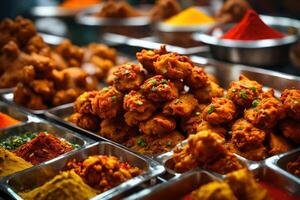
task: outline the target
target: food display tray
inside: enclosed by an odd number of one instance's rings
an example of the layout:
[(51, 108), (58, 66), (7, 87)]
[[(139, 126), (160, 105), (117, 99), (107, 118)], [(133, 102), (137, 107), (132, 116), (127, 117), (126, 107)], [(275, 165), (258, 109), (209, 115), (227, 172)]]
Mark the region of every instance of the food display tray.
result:
[(99, 142), (88, 146), (83, 149), (70, 153), (64, 156), (50, 162), (46, 163), (42, 165), (36, 166), (5, 178), (1, 181), (1, 185), (2, 189), (15, 198), (18, 199), (20, 198), (17, 193), (20, 191), (36, 188), (49, 180), (59, 173), (59, 171), (63, 170), (69, 160), (75, 159), (78, 160), (85, 160), (88, 156), (101, 154), (102, 155), (114, 156), (118, 158), (122, 161), (126, 162), (145, 171), (142, 174), (131, 179), (105, 192), (104, 192), (93, 198), (94, 200), (99, 199), (120, 199), (123, 193), (136, 186), (151, 179), (156, 176), (164, 172), (164, 168), (158, 163), (146, 157), (139, 155), (113, 144), (106, 142)]
[[(154, 199), (158, 200), (171, 199), (179, 199), (184, 196), (203, 185), (214, 180), (220, 180), (224, 179), (226, 175), (220, 176), (210, 173), (204, 170), (194, 170), (186, 173), (180, 176), (176, 176), (169, 181), (157, 185), (150, 188), (146, 190), (143, 190), (130, 196), (124, 199), (129, 200), (135, 200), (139, 199), (146, 200)], [(300, 193), (300, 184), (290, 177), (283, 174), (265, 163), (261, 163), (260, 165), (256, 165), (249, 169), (254, 175), (257, 180), (262, 181), (275, 187), (279, 188), (288, 193), (294, 196), (299, 197)]]

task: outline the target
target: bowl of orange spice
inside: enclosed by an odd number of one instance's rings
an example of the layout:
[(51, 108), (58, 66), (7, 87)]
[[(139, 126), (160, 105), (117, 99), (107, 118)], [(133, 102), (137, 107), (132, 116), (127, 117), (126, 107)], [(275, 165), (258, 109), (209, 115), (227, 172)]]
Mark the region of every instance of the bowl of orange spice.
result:
[(292, 45), (296, 43), (299, 38), (300, 28), (300, 21), (283, 17), (278, 17), (259, 15), (254, 10), (248, 10), (240, 22), (236, 24), (223, 24), (213, 27), (206, 33), (197, 33), (193, 35), (194, 39), (209, 45), (213, 57), (220, 60), (243, 64), (258, 66), (273, 66), (286, 63), (289, 61), (289, 52)]

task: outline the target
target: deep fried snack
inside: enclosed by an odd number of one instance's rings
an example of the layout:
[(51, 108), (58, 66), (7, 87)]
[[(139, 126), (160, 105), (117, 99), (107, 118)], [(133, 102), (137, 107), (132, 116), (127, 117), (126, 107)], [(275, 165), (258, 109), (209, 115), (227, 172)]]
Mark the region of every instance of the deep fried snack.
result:
[(298, 121), (300, 121), (300, 90), (294, 89), (285, 89), (282, 93), (280, 98), (283, 104), (288, 116)]
[(282, 132), (285, 137), (291, 140), (295, 143), (300, 144), (300, 123), (298, 121), (291, 119), (287, 118), (287, 119), (283, 121), (280, 123), (280, 127)]
[(275, 133), (270, 133), (268, 142), (270, 147), (270, 149), (268, 153), (272, 156), (273, 155), (284, 153), (292, 149), (293, 146), (292, 145), (288, 140), (280, 135), (274, 134)]
[(140, 136), (134, 137), (128, 140), (125, 144), (125, 145), (133, 150), (138, 152), (142, 154), (151, 155), (155, 155), (172, 150), (175, 146), (175, 145), (184, 140), (184, 136), (177, 131), (174, 131), (170, 133), (163, 136), (159, 138), (158, 137), (154, 137), (145, 134)]
[(125, 162), (121, 162), (118, 158), (113, 156), (99, 155), (94, 155), (89, 157), (83, 161), (78, 161), (74, 159), (67, 163), (67, 170), (73, 170), (83, 179), (85, 183), (97, 190), (101, 193), (110, 189), (142, 173), (142, 170), (129, 164)]
[(143, 68), (144, 68), (150, 73), (156, 72), (155, 71), (154, 67), (154, 63), (158, 58), (158, 57), (164, 54), (167, 54), (166, 47), (167, 46), (163, 45), (159, 48), (161, 49), (151, 50), (146, 50), (144, 48), (141, 52), (137, 52), (136, 55), (137, 60), (142, 64)]
[(40, 95), (44, 100), (51, 100), (51, 99), (55, 92), (54, 85), (53, 81), (50, 81), (46, 79), (42, 79), (44, 80), (34, 80), (30, 82), (30, 86), (36, 94)]
[(123, 143), (128, 140), (128, 139), (137, 135), (139, 133), (138, 132), (137, 128), (132, 128), (127, 125), (122, 118), (115, 118), (111, 119), (104, 119), (101, 123), (101, 128), (99, 132), (99, 135), (112, 140), (119, 143)]
[(113, 48), (111, 48), (104, 44), (94, 43), (90, 43), (86, 48), (86, 50), (84, 56), (84, 60), (87, 61), (94, 56), (96, 56), (104, 59), (109, 60), (114, 64), (116, 63), (117, 55), (117, 53), (115, 49)]
[(99, 17), (112, 18), (120, 18), (135, 17), (140, 16), (140, 13), (137, 11), (126, 2), (124, 1), (117, 2), (115, 1), (110, 1), (112, 0), (105, 2), (101, 8), (101, 10), (95, 14), (95, 15)]
[(105, 119), (110, 119), (115, 117), (122, 112), (123, 96), (124, 95), (120, 92), (114, 87), (110, 86), (111, 87), (106, 87), (99, 91), (99, 92), (92, 100), (92, 112), (100, 117), (100, 118)]
[(285, 117), (285, 111), (283, 106), (281, 102), (273, 96), (274, 97), (269, 97), (258, 100), (255, 100), (255, 102), (253, 102), (253, 106), (256, 106), (245, 110), (244, 114), (244, 118), (246, 119), (254, 125), (260, 128), (266, 129), (274, 127), (277, 123), (277, 122)]
[(214, 181), (199, 187), (201, 188), (194, 190), (191, 194), (191, 199), (194, 200), (237, 200), (230, 188), (229, 185), (223, 182)]
[(300, 154), (295, 161), (290, 161), (287, 165), (286, 167), (289, 172), (300, 178)]
[(193, 65), (192, 61), (187, 57), (186, 56), (182, 56), (176, 53), (168, 53), (158, 57), (158, 58), (154, 63), (154, 68), (156, 73), (162, 75), (167, 78), (172, 79), (185, 79), (190, 75), (192, 71)]
[(244, 75), (240, 75), (239, 81), (233, 81), (231, 82), (227, 92), (228, 97), (234, 101), (237, 104), (243, 107), (247, 107), (251, 106), (253, 101), (258, 98), (258, 97), (262, 91), (262, 85), (255, 81), (249, 79), (245, 76)]
[(52, 105), (55, 106), (56, 106), (69, 103), (74, 102), (78, 96), (84, 92), (83, 90), (76, 88), (69, 88), (71, 89), (60, 90), (56, 91), (52, 99)]
[(147, 98), (152, 101), (157, 102), (167, 101), (171, 101), (177, 98), (178, 98), (179, 94), (178, 95), (178, 90), (175, 86), (173, 82), (169, 81), (159, 74), (148, 79), (141, 85), (141, 89), (146, 98)]
[(230, 173), (226, 175), (225, 180), (225, 181), (230, 187), (237, 199), (252, 200), (265, 200), (269, 199), (268, 196), (268, 191), (265, 189), (261, 188), (261, 186), (257, 183), (255, 178), (251, 172), (247, 169), (240, 169), (242, 170), (235, 171)]
[(91, 103), (93, 98), (98, 94), (98, 91), (89, 91), (81, 94), (76, 100), (74, 104), (74, 111), (80, 113), (84, 114), (85, 113), (87, 114), (92, 113), (92, 103)]
[(176, 127), (176, 122), (172, 117), (163, 115), (164, 114), (157, 114), (150, 118), (148, 121), (140, 123), (139, 126), (139, 130), (144, 133), (148, 135), (156, 136), (160, 137), (173, 131)]
[(124, 116), (126, 123), (130, 126), (136, 125), (140, 122), (149, 119), (153, 113), (156, 109), (156, 107), (140, 93), (135, 91), (131, 91), (129, 94), (125, 95), (123, 105), (124, 110), (127, 111)]
[(204, 130), (210, 131), (216, 133), (222, 137), (225, 138), (227, 134), (227, 130), (223, 126), (214, 124), (210, 124), (209, 122), (202, 120), (201, 122), (197, 124), (197, 128), (196, 130), (197, 132), (206, 131)]
[(153, 8), (151, 9), (149, 14), (152, 21), (155, 22), (163, 20), (171, 17), (176, 14), (180, 12), (181, 8), (179, 4), (176, 0), (157, 0)]
[(181, 123), (181, 127), (184, 132), (188, 135), (197, 133), (199, 123), (200, 124), (203, 120), (201, 119), (203, 119), (201, 114), (204, 109), (207, 106), (204, 104), (197, 104), (194, 110), (190, 116), (183, 118), (182, 117)]
[(230, 152), (237, 154), (241, 156), (250, 160), (257, 161), (259, 161), (265, 159), (267, 156), (268, 158), (268, 150), (266, 146), (262, 146), (252, 149), (250, 149), (246, 151), (239, 151), (236, 146), (235, 146), (231, 143), (227, 143), (227, 147)]
[(119, 91), (124, 92), (132, 90), (138, 90), (140, 86), (143, 82), (145, 78), (145, 74), (142, 67), (140, 65), (134, 64), (124, 64), (126, 65), (119, 66), (113, 74), (114, 76), (114, 85)]
[(197, 99), (199, 103), (210, 103), (212, 98), (215, 97), (222, 97), (224, 94), (224, 89), (222, 88), (217, 84), (211, 81), (208, 81), (208, 83), (205, 87), (197, 89), (193, 89), (192, 92), (192, 93), (196, 99)]
[(163, 108), (163, 113), (167, 115), (182, 117), (189, 117), (196, 107), (198, 103), (197, 104), (197, 99), (194, 98), (192, 94), (183, 94), (178, 97), (178, 98), (173, 100), (173, 101), (167, 103)]
[(224, 97), (220, 97), (222, 98), (213, 98), (211, 104), (210, 104), (204, 109), (203, 114), (203, 119), (213, 124), (218, 124), (227, 123), (233, 120), (236, 114), (236, 110), (237, 110), (235, 105), (231, 100)]
[(75, 124), (80, 127), (84, 129), (92, 131), (96, 131), (99, 130), (100, 126), (100, 119), (96, 116), (91, 114), (85, 113), (74, 113), (69, 117), (65, 120)]
[(172, 158), (174, 162), (174, 168), (176, 172), (182, 173), (195, 168), (198, 166), (198, 163), (195, 157), (191, 154), (191, 150), (187, 144), (186, 146), (174, 149), (174, 153)]
[(187, 78), (186, 82), (189, 87), (194, 89), (201, 88), (207, 85), (209, 80), (209, 79), (207, 75), (202, 67), (199, 67), (195, 66), (192, 70), (191, 74)]

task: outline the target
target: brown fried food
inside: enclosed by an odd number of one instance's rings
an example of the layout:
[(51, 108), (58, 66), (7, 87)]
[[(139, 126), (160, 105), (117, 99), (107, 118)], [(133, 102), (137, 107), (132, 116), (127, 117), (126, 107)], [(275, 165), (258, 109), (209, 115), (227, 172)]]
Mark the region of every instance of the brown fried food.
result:
[(233, 120), (236, 114), (236, 112), (237, 110), (235, 105), (231, 100), (224, 97), (219, 97), (221, 98), (213, 98), (211, 104), (210, 104), (204, 109), (203, 114), (203, 119), (213, 124), (218, 124), (227, 123)]
[(90, 60), (94, 56), (102, 58), (106, 60), (110, 60), (114, 65), (116, 63), (117, 55), (117, 53), (115, 49), (113, 48), (111, 48), (104, 44), (94, 43), (90, 43), (85, 50), (84, 59), (84, 61), (86, 61)]
[(297, 160), (291, 161), (289, 162), (286, 167), (287, 167), (287, 171), (288, 171), (296, 176), (300, 178), (300, 155), (295, 159)]
[(69, 88), (71, 89), (60, 90), (56, 91), (52, 99), (52, 104), (53, 106), (57, 106), (60, 105), (74, 102), (78, 96), (84, 92), (83, 90), (76, 88)]
[(55, 92), (54, 84), (53, 82), (46, 79), (42, 79), (44, 80), (34, 80), (30, 82), (30, 86), (35, 93), (39, 95), (45, 100), (51, 100), (51, 99)]
[(255, 107), (250, 108), (244, 111), (244, 118), (246, 119), (255, 126), (261, 128), (266, 129), (274, 127), (277, 123), (277, 122), (285, 117), (285, 113), (284, 108), (281, 102), (273, 96), (274, 97), (270, 97), (264, 98), (260, 100), (255, 100), (255, 104), (253, 101), (253, 103)]
[(280, 154), (288, 151), (292, 149), (293, 146), (292, 145), (288, 140), (280, 135), (279, 135), (272, 133), (269, 135), (269, 139), (268, 142), (270, 147), (269, 154), (269, 155), (273, 156), (272, 155)]
[(152, 21), (154, 22), (161, 21), (165, 19), (169, 18), (176, 14), (180, 12), (181, 8), (179, 4), (176, 0), (157, 0), (153, 8), (151, 9), (149, 14)]
[(26, 65), (28, 66), (24, 66), (22, 70), (22, 74), (21, 81), (22, 82), (25, 84), (30, 84), (33, 80), (34, 82), (35, 76), (36, 78), (36, 73), (33, 66), (31, 65)]
[(125, 145), (133, 150), (138, 152), (142, 154), (151, 155), (155, 155), (170, 151), (171, 150), (175, 147), (175, 145), (184, 140), (184, 136), (177, 131), (174, 131), (168, 134), (167, 134), (162, 137), (158, 138), (159, 137), (154, 137), (147, 135), (143, 135), (132, 138), (128, 140), (125, 144)]
[(45, 56), (50, 57), (51, 57), (51, 48), (46, 44), (41, 36), (37, 35), (36, 35), (31, 38), (30, 39), (25, 47), (24, 51), (29, 54), (34, 53)]
[(215, 83), (209, 80), (208, 85), (205, 86), (205, 87), (197, 89), (193, 89), (192, 92), (192, 93), (196, 99), (197, 99), (199, 103), (204, 103), (202, 104), (209, 103), (210, 103), (213, 97), (222, 97), (224, 94), (224, 89), (220, 87), (220, 86)]
[(197, 128), (196, 130), (197, 132), (206, 131), (204, 130), (210, 131), (216, 133), (222, 137), (225, 138), (227, 134), (227, 130), (223, 126), (214, 124), (210, 124), (209, 122), (202, 120), (201, 122), (197, 124)]
[(128, 126), (122, 118), (114, 118), (112, 119), (104, 119), (101, 123), (101, 128), (99, 132), (99, 135), (112, 140), (119, 143), (123, 143), (129, 139), (129, 138), (134, 137), (139, 134), (137, 128), (133, 128)]
[(151, 50), (147, 50), (143, 49), (141, 52), (137, 52), (136, 55), (137, 60), (142, 64), (143, 68), (144, 68), (150, 73), (154, 72), (155, 71), (154, 67), (154, 63), (158, 58), (160, 56), (169, 53), (166, 51), (166, 47), (167, 46), (163, 45), (159, 48), (161, 49)]
[(175, 99), (179, 97), (178, 91), (173, 82), (169, 81), (162, 76), (160, 75), (156, 75), (146, 80), (141, 86), (141, 90), (145, 97), (150, 100), (156, 102), (170, 101)]
[(227, 146), (230, 152), (237, 154), (243, 157), (249, 159), (247, 160), (258, 161), (265, 159), (267, 156), (268, 158), (268, 150), (266, 146), (262, 146), (252, 149), (250, 149), (246, 151), (239, 151), (236, 146), (235, 147), (232, 143), (228, 143)]
[(127, 64), (119, 66), (113, 74), (114, 76), (114, 85), (119, 91), (124, 92), (132, 90), (138, 90), (140, 86), (143, 82), (145, 78), (145, 74), (142, 67), (140, 65), (134, 64)]
[(300, 90), (294, 89), (285, 89), (282, 93), (280, 98), (283, 104), (288, 116), (298, 121), (300, 121)]
[(125, 1), (115, 2), (117, 1), (113, 1), (109, 0), (111, 1), (104, 2), (102, 8), (101, 6), (101, 10), (95, 14), (95, 15), (99, 17), (112, 18), (120, 18), (135, 17), (140, 16), (140, 13), (137, 11), (126, 2)]
[(197, 104), (195, 108), (195, 109), (190, 116), (183, 118), (182, 117), (181, 123), (181, 127), (184, 132), (188, 135), (197, 133), (198, 131), (198, 126), (203, 120), (202, 116), (201, 114), (204, 109), (207, 106), (204, 104)]
[(154, 68), (156, 73), (162, 75), (167, 78), (172, 79), (186, 79), (191, 74), (193, 67), (194, 67), (192, 62), (188, 57), (179, 55), (180, 54), (174, 53), (168, 53), (158, 57), (158, 59), (152, 64), (154, 64)]
[(80, 127), (84, 129), (92, 131), (96, 131), (99, 130), (100, 126), (100, 119), (96, 116), (91, 114), (83, 113), (74, 113), (69, 117), (65, 120), (75, 124)]
[(258, 98), (258, 97), (262, 92), (262, 85), (255, 81), (249, 79), (245, 76), (240, 74), (239, 81), (233, 81), (230, 83), (230, 87), (228, 89), (227, 94), (232, 101), (237, 104), (243, 107), (247, 107), (251, 106), (253, 101)]
[(238, 200), (234, 195), (230, 188), (228, 184), (223, 182), (214, 181), (212, 182), (211, 182), (201, 186), (200, 187), (199, 189), (195, 190), (191, 193), (191, 200)]
[(74, 104), (74, 111), (80, 113), (85, 114), (83, 113), (89, 114), (93, 113), (92, 108), (92, 101), (98, 93), (98, 91), (89, 91), (81, 94), (76, 100)]
[(237, 199), (250, 200), (267, 200), (269, 199), (267, 190), (262, 188), (257, 182), (255, 178), (251, 172), (247, 169), (242, 169), (230, 173), (226, 175), (225, 180), (225, 181), (230, 187)]
[(174, 153), (172, 158), (174, 162), (174, 167), (175, 171), (181, 173), (194, 169), (198, 166), (198, 163), (195, 157), (191, 154), (190, 149), (188, 145), (186, 145), (186, 146), (174, 149)]
[(298, 121), (291, 119), (288, 118), (286, 119), (280, 123), (280, 127), (282, 132), (285, 137), (291, 140), (295, 143), (300, 144), (300, 123)]
[(175, 130), (176, 126), (176, 122), (172, 117), (163, 115), (164, 114), (156, 114), (148, 120), (139, 124), (139, 130), (145, 134), (148, 135), (156, 136), (160, 137), (171, 132)]
[(205, 87), (207, 84), (208, 86), (209, 79), (207, 75), (202, 67), (197, 67), (197, 66), (193, 68), (191, 73), (190, 76), (187, 77), (187, 84), (190, 88), (194, 88), (195, 89)]
[(122, 112), (123, 96), (124, 95), (120, 92), (114, 87), (109, 86), (111, 87), (102, 88), (99, 92), (92, 100), (92, 112), (100, 117), (100, 118), (105, 119), (110, 119), (115, 117)]
[(178, 98), (173, 100), (173, 101), (167, 103), (163, 108), (163, 113), (167, 115), (182, 117), (189, 117), (196, 107), (198, 103), (197, 104), (197, 99), (194, 98), (192, 94), (183, 94), (178, 97)]
[(55, 52), (62, 56), (68, 67), (80, 67), (82, 63), (84, 54), (84, 50), (81, 48), (71, 43), (71, 41), (66, 39), (55, 48)]

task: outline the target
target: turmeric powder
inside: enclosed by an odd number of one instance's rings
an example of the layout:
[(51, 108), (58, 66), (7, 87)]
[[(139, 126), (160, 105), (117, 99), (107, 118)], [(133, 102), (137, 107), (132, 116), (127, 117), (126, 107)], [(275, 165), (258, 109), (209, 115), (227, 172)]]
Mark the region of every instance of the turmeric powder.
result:
[(189, 7), (178, 14), (170, 18), (165, 21), (166, 24), (180, 26), (193, 25), (210, 24), (215, 22), (215, 19), (205, 14), (195, 7)]
[(85, 1), (79, 0), (66, 0), (58, 6), (62, 7), (60, 8), (69, 9), (79, 9), (87, 7), (94, 5), (98, 3), (100, 3), (101, 0), (83, 0)]

